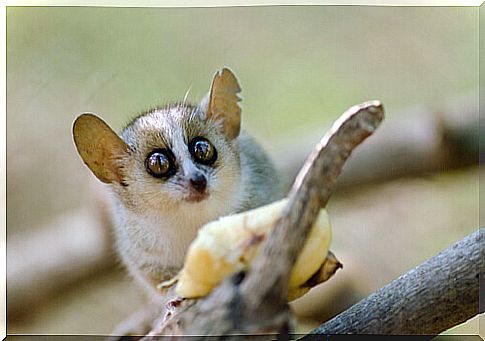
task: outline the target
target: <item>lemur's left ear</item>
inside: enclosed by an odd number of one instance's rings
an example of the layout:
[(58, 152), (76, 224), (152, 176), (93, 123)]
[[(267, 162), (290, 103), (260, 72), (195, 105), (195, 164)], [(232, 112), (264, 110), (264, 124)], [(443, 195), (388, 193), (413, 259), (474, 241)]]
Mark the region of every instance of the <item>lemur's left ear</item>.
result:
[(242, 99), (237, 95), (241, 90), (241, 89), (235, 76), (228, 68), (224, 68), (215, 74), (208, 97), (203, 100), (201, 104), (201, 108), (206, 109), (206, 116), (210, 119), (222, 122), (222, 129), (229, 139), (234, 139), (240, 134), (240, 125), (241, 109), (237, 103)]
[(102, 119), (91, 113), (84, 113), (77, 118), (73, 125), (73, 136), (76, 147), (79, 154), (85, 163), (98, 179), (106, 183), (112, 183), (116, 182), (122, 185), (125, 185), (122, 165), (120, 161), (129, 154), (129, 147)]

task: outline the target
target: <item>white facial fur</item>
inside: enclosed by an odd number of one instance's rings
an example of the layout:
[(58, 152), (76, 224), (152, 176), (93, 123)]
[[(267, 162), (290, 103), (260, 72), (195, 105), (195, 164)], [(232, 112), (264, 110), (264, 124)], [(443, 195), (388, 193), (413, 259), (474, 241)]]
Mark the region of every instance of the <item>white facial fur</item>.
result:
[[(117, 193), (122, 197), (126, 206), (142, 216), (159, 216), (160, 210), (164, 211), (188, 207), (192, 211), (193, 207), (192, 203), (188, 204), (185, 200), (190, 194), (189, 175), (195, 171), (203, 174), (207, 177), (208, 200), (198, 203), (210, 210), (210, 203), (214, 201), (226, 200), (233, 195), (239, 178), (240, 170), (239, 150), (237, 140), (228, 140), (219, 130), (217, 124), (204, 119), (204, 114), (196, 107), (181, 105), (162, 109), (158, 109), (136, 119), (120, 134), (132, 151), (127, 158), (121, 160), (124, 170), (123, 179), (127, 186), (118, 186)], [(176, 173), (166, 179), (157, 179), (150, 175), (145, 168), (145, 160), (149, 153), (158, 148), (167, 148), (175, 155)], [(194, 137), (203, 137), (207, 139), (215, 146), (218, 155), (217, 159), (213, 165), (204, 165), (194, 161), (189, 151), (188, 144)]]

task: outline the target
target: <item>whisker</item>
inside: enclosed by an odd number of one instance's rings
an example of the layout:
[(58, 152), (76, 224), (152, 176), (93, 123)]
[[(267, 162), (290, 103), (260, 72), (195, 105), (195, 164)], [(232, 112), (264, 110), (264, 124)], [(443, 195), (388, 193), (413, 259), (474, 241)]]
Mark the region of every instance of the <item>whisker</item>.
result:
[(183, 104), (186, 104), (187, 99), (189, 94), (191, 90), (192, 85), (190, 85), (186, 92), (183, 100)]

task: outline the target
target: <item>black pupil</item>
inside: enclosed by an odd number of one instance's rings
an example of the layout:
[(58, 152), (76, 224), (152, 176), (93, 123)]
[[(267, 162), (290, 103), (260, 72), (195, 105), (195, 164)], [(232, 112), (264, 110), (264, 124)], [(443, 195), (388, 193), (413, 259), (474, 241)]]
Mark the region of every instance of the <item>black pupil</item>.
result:
[(153, 152), (149, 157), (146, 162), (146, 167), (150, 174), (157, 176), (161, 176), (166, 174), (170, 169), (170, 161), (166, 155), (161, 152)]
[(193, 145), (193, 154), (196, 160), (204, 162), (212, 162), (214, 158), (215, 150), (213, 146), (208, 141), (204, 140), (197, 140)]

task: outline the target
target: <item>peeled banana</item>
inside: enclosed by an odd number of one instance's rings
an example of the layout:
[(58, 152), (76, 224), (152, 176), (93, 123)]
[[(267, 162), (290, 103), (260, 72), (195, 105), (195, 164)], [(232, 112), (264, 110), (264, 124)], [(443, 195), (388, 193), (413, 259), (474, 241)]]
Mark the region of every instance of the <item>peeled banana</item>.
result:
[[(250, 268), (251, 262), (261, 249), (262, 241), (267, 238), (287, 203), (287, 198), (268, 205), (242, 213), (224, 217), (207, 224), (200, 229), (196, 238), (189, 247), (183, 267), (177, 278), (158, 285), (161, 289), (172, 285), (176, 282), (175, 292), (181, 297), (190, 298), (205, 296), (226, 277), (241, 270)], [(326, 210), (321, 209), (304, 246), (291, 271), (288, 299), (292, 300), (298, 298), (308, 291), (311, 287), (328, 279), (341, 265), (329, 250), (331, 239), (331, 226)]]

